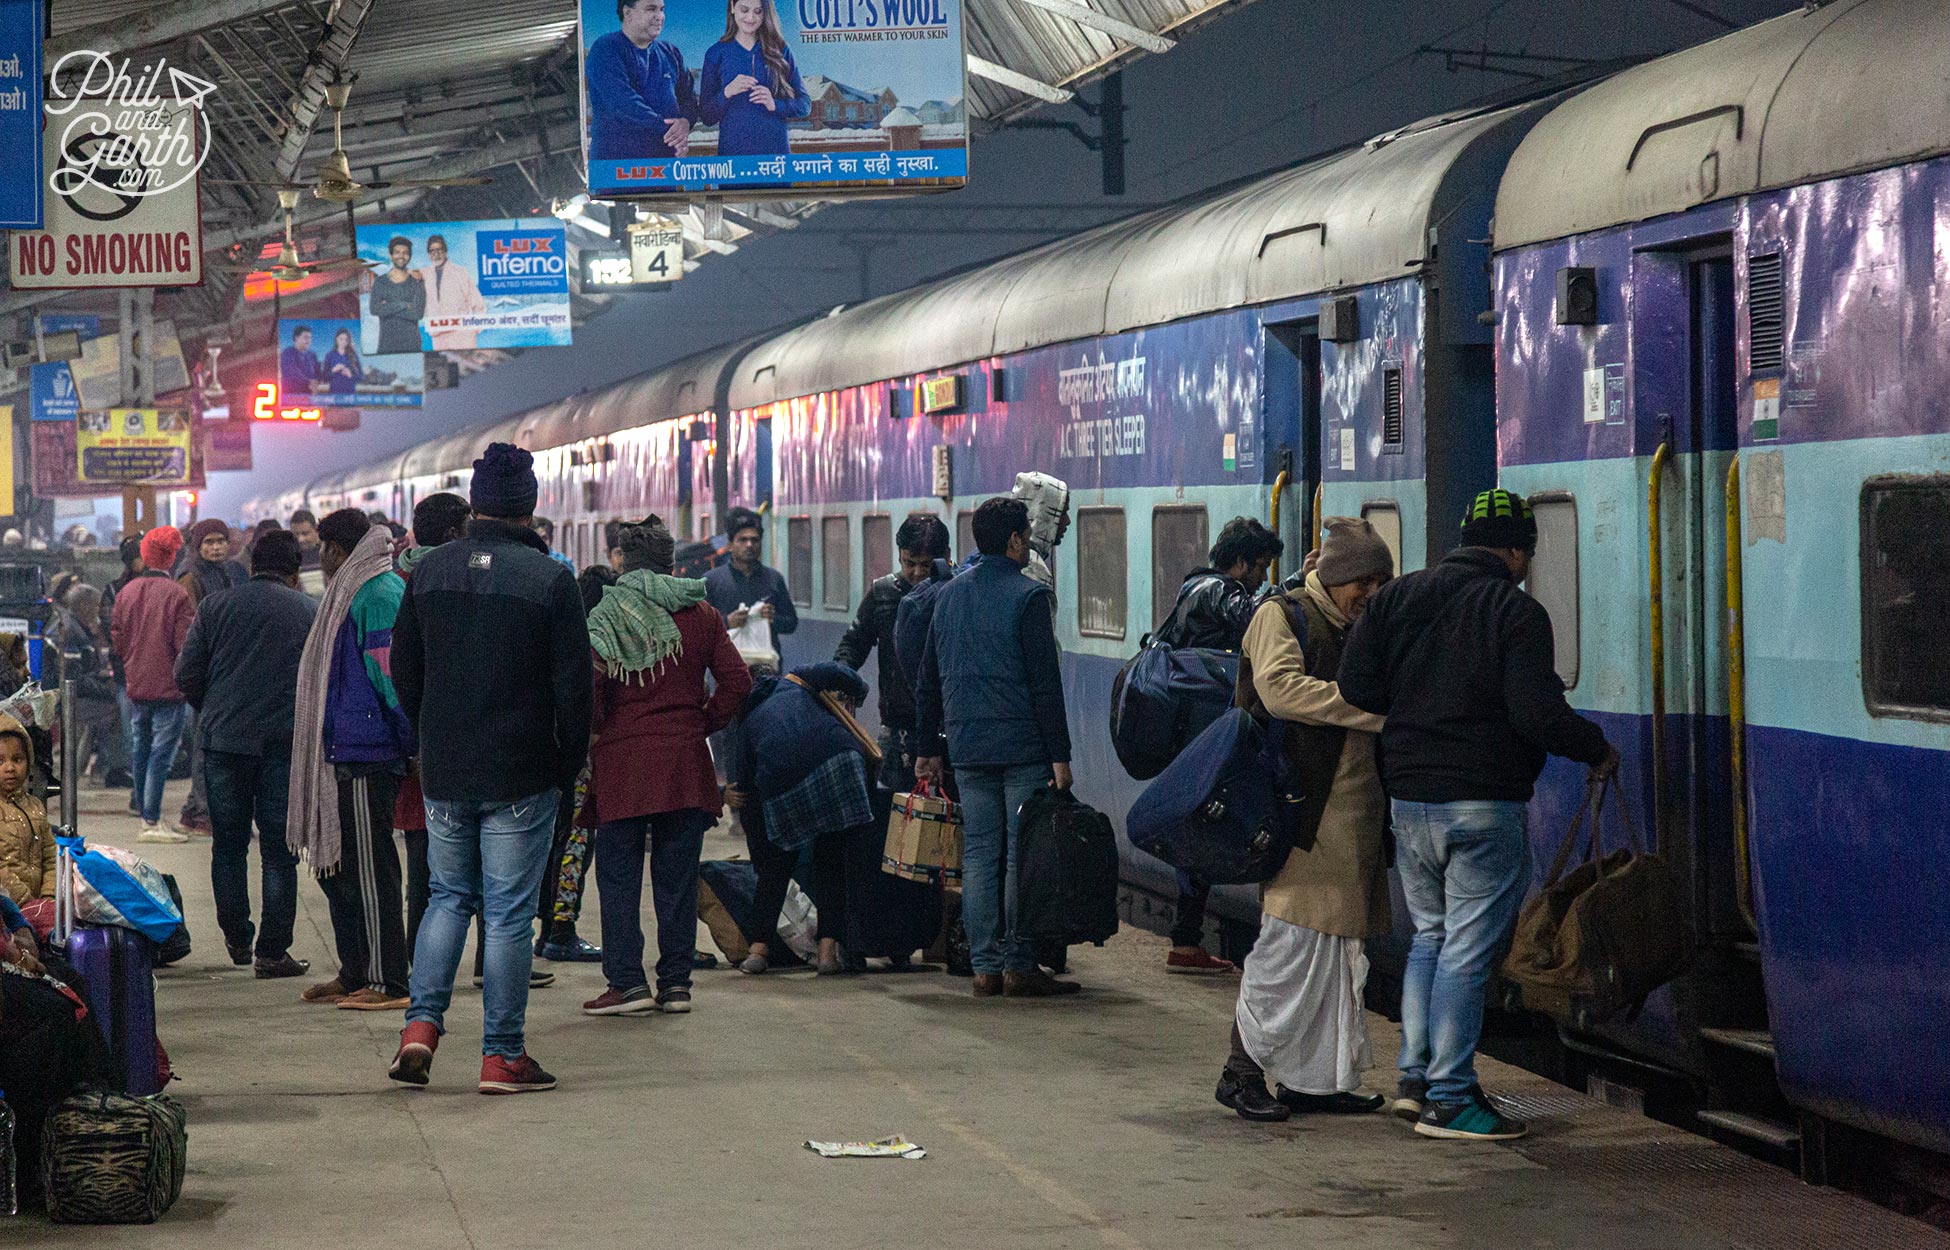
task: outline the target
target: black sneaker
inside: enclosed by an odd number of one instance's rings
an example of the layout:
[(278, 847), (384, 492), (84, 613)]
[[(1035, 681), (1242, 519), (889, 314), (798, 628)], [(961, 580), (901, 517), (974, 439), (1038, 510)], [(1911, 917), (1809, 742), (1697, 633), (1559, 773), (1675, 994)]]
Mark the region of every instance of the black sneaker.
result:
[(1366, 1114), (1379, 1110), (1388, 1100), (1381, 1095), (1342, 1091), (1329, 1095), (1315, 1095), (1290, 1090), (1278, 1085), (1273, 1093), (1276, 1100), (1294, 1112), (1304, 1114)]
[(656, 997), (657, 1008), (665, 1014), (686, 1014), (692, 1011), (692, 997), (689, 989), (679, 988), (668, 988), (660, 991)]
[(1398, 1092), (1390, 1107), (1392, 1114), (1413, 1124), (1422, 1115), (1428, 1095), (1428, 1083), (1425, 1079), (1402, 1077), (1398, 1084)]
[(1224, 1071), (1215, 1090), (1215, 1100), (1234, 1111), (1240, 1118), (1253, 1122), (1279, 1122), (1289, 1119), (1292, 1111), (1268, 1092), (1263, 1080), (1243, 1081)]
[(1529, 1132), (1526, 1122), (1502, 1115), (1486, 1097), (1455, 1104), (1430, 1103), (1416, 1122), (1415, 1132), (1420, 1135), (1441, 1139), (1493, 1141), (1515, 1140), (1524, 1137)]

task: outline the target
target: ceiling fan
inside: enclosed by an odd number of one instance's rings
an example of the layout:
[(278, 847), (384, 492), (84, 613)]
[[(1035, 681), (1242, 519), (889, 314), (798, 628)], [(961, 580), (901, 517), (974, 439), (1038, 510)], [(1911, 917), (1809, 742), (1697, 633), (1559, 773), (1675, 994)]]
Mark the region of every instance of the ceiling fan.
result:
[(294, 212), (302, 192), (295, 188), (282, 188), (278, 192), (284, 223), (284, 241), (274, 262), (268, 267), (257, 265), (223, 267), (227, 273), (265, 274), (280, 282), (297, 282), (318, 273), (348, 272), (376, 267), (373, 263), (354, 255), (307, 261), (300, 260), (296, 241)]
[[(362, 183), (353, 177), (342, 137), (343, 112), (349, 100), (351, 81), (343, 80), (326, 86), (326, 103), (334, 110), (334, 148), (316, 169), (310, 182), (266, 183), (247, 181), (229, 181), (228, 185), (268, 186), (283, 191), (310, 191), (317, 199), (348, 205), (368, 193), (388, 190), (460, 187), (488, 185), (493, 180), (485, 177), (461, 177), (438, 179), (385, 179)], [(229, 180), (208, 180), (222, 183)]]

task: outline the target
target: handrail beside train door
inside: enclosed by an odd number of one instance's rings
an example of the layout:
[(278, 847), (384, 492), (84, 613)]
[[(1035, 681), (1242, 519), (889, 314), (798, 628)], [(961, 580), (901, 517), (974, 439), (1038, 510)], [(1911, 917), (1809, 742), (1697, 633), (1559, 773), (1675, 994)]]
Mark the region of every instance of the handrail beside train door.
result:
[(1308, 550), (1312, 552), (1318, 550), (1322, 539), (1322, 495), (1323, 487), (1317, 483), (1313, 496), (1312, 507), (1312, 530)]
[(1735, 843), (1736, 901), (1743, 920), (1755, 934), (1759, 933), (1753, 904), (1746, 786), (1745, 699), (1743, 589), (1743, 545), (1739, 458), (1735, 454), (1729, 466), (1725, 489), (1726, 640), (1729, 682), (1729, 724), (1733, 828)]
[(1663, 601), (1662, 524), (1662, 478), (1670, 453), (1670, 444), (1662, 441), (1652, 458), (1648, 487), (1648, 536), (1649, 612), (1652, 688), (1652, 730), (1654, 809), (1653, 822), (1660, 854), (1671, 853), (1666, 839), (1667, 779), (1666, 750), (1665, 649)]
[[(1276, 477), (1271, 490), (1270, 521), (1269, 527), (1274, 536), (1279, 536), (1281, 525), (1281, 501), (1285, 490), (1291, 479), (1290, 471), (1282, 468)], [(1280, 579), (1279, 560), (1276, 556), (1272, 563), (1271, 582), (1276, 586)]]

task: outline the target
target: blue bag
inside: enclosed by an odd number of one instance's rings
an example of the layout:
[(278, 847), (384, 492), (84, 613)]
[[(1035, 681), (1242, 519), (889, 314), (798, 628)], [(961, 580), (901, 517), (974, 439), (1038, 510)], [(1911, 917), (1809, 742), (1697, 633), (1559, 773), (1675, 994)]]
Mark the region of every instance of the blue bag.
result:
[(1122, 668), (1113, 682), (1110, 718), (1111, 742), (1121, 764), (1135, 781), (1158, 777), (1201, 733), (1233, 706), (1239, 667), (1238, 653), (1204, 648), (1173, 648), (1152, 638)]
[(1205, 729), (1146, 787), (1127, 815), (1127, 831), (1134, 847), (1213, 884), (1244, 884), (1264, 882), (1279, 873), (1295, 843), (1303, 794), (1283, 755), (1284, 724), (1276, 720), (1263, 727), (1242, 709), (1232, 707)]
[(183, 924), (183, 916), (172, 900), (162, 874), (150, 864), (119, 848), (90, 849), (79, 836), (57, 838), (57, 846), (68, 852), (80, 880), (76, 884), (76, 918), (85, 923), (124, 926), (156, 942), (167, 942)]

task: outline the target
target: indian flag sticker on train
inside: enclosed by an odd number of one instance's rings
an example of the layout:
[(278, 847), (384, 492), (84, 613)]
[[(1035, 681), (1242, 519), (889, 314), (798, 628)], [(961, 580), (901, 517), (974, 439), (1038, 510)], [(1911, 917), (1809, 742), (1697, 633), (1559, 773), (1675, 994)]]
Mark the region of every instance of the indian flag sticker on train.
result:
[(1780, 379), (1776, 378), (1755, 379), (1751, 436), (1753, 441), (1769, 441), (1778, 439), (1780, 403)]
[(1236, 454), (1237, 438), (1236, 434), (1228, 432), (1223, 436), (1222, 449), (1222, 461), (1224, 470), (1229, 472), (1236, 470)]

